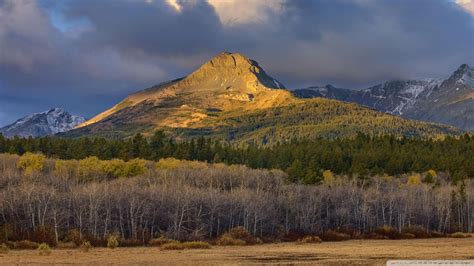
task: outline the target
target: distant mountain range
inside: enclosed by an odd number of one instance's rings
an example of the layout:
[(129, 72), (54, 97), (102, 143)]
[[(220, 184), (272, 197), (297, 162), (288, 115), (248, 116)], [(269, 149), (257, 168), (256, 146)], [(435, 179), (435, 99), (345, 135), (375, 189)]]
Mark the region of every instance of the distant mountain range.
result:
[[(204, 64), (188, 76), (163, 83), (130, 95), (118, 104), (87, 121), (81, 117), (71, 115), (61, 109), (54, 109), (25, 117), (1, 129), (0, 133), (6, 136), (40, 136), (56, 134), (66, 137), (95, 136), (114, 138), (130, 137), (137, 133), (148, 135), (159, 129), (178, 139), (186, 139), (202, 136), (219, 138), (230, 142), (261, 145), (270, 145), (295, 139), (350, 137), (357, 134), (429, 137), (436, 137), (447, 134), (454, 135), (462, 134), (462, 130), (446, 125), (451, 125), (467, 130), (474, 130), (474, 70), (467, 65), (463, 65), (446, 80), (423, 80), (391, 81), (362, 90), (353, 90), (338, 88), (329, 85), (290, 91), (280, 82), (268, 75), (258, 63), (238, 53), (221, 53)], [(423, 122), (418, 120), (430, 121), (435, 123)]]
[(58, 133), (68, 131), (80, 124), (86, 121), (85, 118), (71, 114), (60, 108), (55, 108), (47, 111), (32, 114), (24, 117), (7, 126), (0, 128), (0, 132), (3, 136), (10, 137), (16, 136), (25, 137), (38, 137), (57, 134)]
[(450, 125), (466, 130), (474, 131), (474, 69), (463, 63), (448, 79), (412, 80), (398, 80), (386, 82), (363, 90), (354, 90), (338, 88), (330, 85), (295, 90), (294, 93), (297, 97), (304, 98), (314, 98), (316, 97), (333, 99), (361, 104), (383, 112), (401, 116), (406, 118), (439, 123)]
[(408, 120), (355, 104), (328, 99), (303, 99), (296, 97), (278, 81), (267, 74), (258, 63), (238, 53), (221, 53), (184, 78), (176, 79), (130, 95), (121, 102), (67, 133), (61, 135), (72, 137), (89, 135), (117, 138), (130, 136), (138, 132), (149, 134), (156, 130), (163, 130), (176, 138), (187, 139), (198, 136), (215, 137), (232, 142), (262, 145), (273, 144), (294, 139), (312, 139), (320, 137), (332, 138), (353, 136), (360, 132), (372, 135), (392, 134), (398, 136), (438, 136), (444, 134), (458, 134), (459, 131), (451, 127)]

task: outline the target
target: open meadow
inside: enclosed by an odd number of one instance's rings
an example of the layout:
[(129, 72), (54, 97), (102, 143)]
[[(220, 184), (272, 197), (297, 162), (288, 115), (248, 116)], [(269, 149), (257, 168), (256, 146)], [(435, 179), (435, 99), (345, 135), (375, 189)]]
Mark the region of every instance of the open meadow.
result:
[(388, 259), (474, 259), (474, 238), (457, 239), (453, 238), (438, 238), (436, 239), (387, 240), (353, 240), (341, 242), (324, 242), (320, 244), (308, 244), (300, 245), (292, 243), (267, 244), (251, 246), (214, 246), (210, 249), (198, 250), (168, 250), (164, 251), (157, 247), (120, 248), (113, 249), (103, 248), (92, 248), (88, 252), (84, 252), (79, 249), (54, 249), (48, 256), (40, 256), (36, 250), (13, 250), (6, 254), (0, 254), (0, 264), (4, 265), (19, 264), (113, 264), (145, 264), (164, 265), (201, 264), (226, 265), (239, 264), (243, 265), (250, 264), (303, 264), (312, 265), (323, 264), (352, 265), (356, 264), (369, 265), (384, 265)]

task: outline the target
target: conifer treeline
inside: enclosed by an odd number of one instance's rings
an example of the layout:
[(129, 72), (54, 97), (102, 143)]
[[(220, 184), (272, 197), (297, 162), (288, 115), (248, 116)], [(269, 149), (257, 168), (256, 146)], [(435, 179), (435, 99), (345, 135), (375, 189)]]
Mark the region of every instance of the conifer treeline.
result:
[(177, 142), (160, 131), (148, 139), (139, 134), (128, 140), (110, 140), (102, 138), (91, 138), (69, 139), (47, 137), (43, 138), (17, 138), (7, 139), (0, 135), (0, 153), (22, 154), (26, 152), (40, 152), (49, 157), (65, 159), (81, 159), (92, 156), (96, 156), (104, 160), (116, 158), (127, 160), (138, 158), (150, 160), (172, 157), (180, 159), (205, 161), (210, 162), (222, 162), (230, 164), (244, 164), (253, 168), (277, 168), (286, 171), (292, 181), (311, 184), (321, 182), (324, 170), (330, 170), (336, 174), (350, 175), (364, 178), (368, 176), (384, 174), (395, 175), (413, 172), (421, 173), (431, 169), (449, 174), (454, 181), (474, 177), (474, 137), (467, 135), (457, 138), (447, 137), (443, 140), (404, 138), (398, 138), (390, 136), (372, 137), (360, 135), (352, 139), (337, 139), (333, 140), (323, 139), (308, 141), (296, 141), (264, 148), (253, 147), (241, 148), (224, 144), (210, 139), (200, 138), (185, 142)]

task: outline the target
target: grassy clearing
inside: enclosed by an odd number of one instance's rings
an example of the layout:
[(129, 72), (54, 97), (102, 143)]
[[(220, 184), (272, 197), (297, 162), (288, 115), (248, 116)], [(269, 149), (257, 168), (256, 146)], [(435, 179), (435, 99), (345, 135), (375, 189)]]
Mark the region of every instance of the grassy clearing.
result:
[(113, 249), (103, 247), (99, 248), (91, 248), (89, 252), (85, 253), (78, 249), (71, 250), (55, 249), (47, 256), (40, 256), (36, 250), (11, 250), (7, 253), (0, 255), (2, 264), (72, 264), (76, 263), (87, 264), (140, 264), (167, 265), (172, 264), (177, 265), (194, 263), (195, 264), (212, 264), (216, 265), (225, 264), (259, 264), (268, 263), (279, 264), (313, 263), (350, 265), (357, 264), (384, 265), (388, 259), (472, 259), (472, 250), (474, 250), (474, 238), (470, 238), (448, 238), (426, 239), (396, 240), (353, 240), (334, 242), (325, 242), (315, 245), (299, 245), (294, 243), (267, 244), (247, 246), (215, 246), (211, 249), (185, 249), (160, 251), (159, 247), (120, 247)]

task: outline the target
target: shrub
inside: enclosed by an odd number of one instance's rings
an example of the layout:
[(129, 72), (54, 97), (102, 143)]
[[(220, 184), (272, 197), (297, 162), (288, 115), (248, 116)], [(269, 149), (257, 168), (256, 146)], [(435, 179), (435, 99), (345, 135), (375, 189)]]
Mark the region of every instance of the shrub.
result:
[(433, 238), (437, 238), (446, 237), (446, 235), (447, 234), (436, 231), (433, 231), (432, 230), (431, 235)]
[(279, 240), (287, 242), (295, 242), (305, 237), (307, 235), (302, 231), (294, 230), (290, 230), (287, 232), (281, 227), (280, 229), (279, 227), (275, 235), (276, 239)]
[(107, 247), (113, 249), (119, 246), (119, 237), (116, 235), (110, 235), (107, 239)]
[(121, 240), (120, 242), (120, 246), (123, 247), (132, 247), (143, 246), (144, 243), (140, 240), (136, 239), (130, 239), (126, 240)]
[(92, 246), (90, 242), (89, 241), (85, 241), (81, 244), (80, 249), (84, 252), (88, 252), (91, 247), (92, 249)]
[(2, 244), (4, 244), (10, 249), (15, 249), (16, 247), (16, 242), (10, 241), (6, 241), (6, 242)]
[(32, 241), (39, 243), (45, 243), (49, 245), (50, 246), (55, 246), (56, 244), (56, 240), (54, 231), (52, 227), (48, 226), (40, 226), (35, 229), (31, 238)]
[(350, 239), (350, 235), (344, 233), (340, 233), (332, 230), (328, 230), (321, 235), (321, 239), (324, 241), (343, 241), (348, 240)]
[(136, 176), (143, 175), (147, 173), (148, 172), (148, 168), (146, 166), (146, 161), (142, 159), (133, 159), (126, 163), (126, 172), (127, 176), (131, 177)]
[(118, 159), (112, 159), (114, 160), (104, 161), (103, 165), (103, 169), (109, 178), (112, 178), (127, 177), (126, 164), (123, 160)]
[(15, 248), (18, 249), (37, 249), (39, 246), (39, 244), (35, 242), (27, 240), (23, 240), (15, 243)]
[(416, 236), (414, 234), (408, 233), (401, 233), (400, 238), (403, 239), (414, 239)]
[(77, 245), (73, 242), (58, 242), (57, 244), (57, 248), (62, 249), (73, 249), (77, 248)]
[(381, 235), (374, 232), (370, 232), (372, 233), (364, 234), (363, 237), (365, 239), (377, 240), (386, 239), (390, 239), (387, 236)]
[(297, 241), (297, 244), (318, 244), (322, 242), (321, 238), (320, 238), (317, 236), (307, 236), (302, 238)]
[(323, 183), (327, 185), (332, 185), (334, 182), (335, 177), (334, 176), (333, 172), (330, 170), (325, 170), (323, 173)]
[(105, 173), (103, 169), (103, 161), (99, 160), (97, 157), (93, 156), (92, 157), (88, 157), (79, 161), (78, 171), (79, 177), (80, 177), (82, 181), (88, 181), (92, 180), (99, 179), (105, 175)]
[(229, 233), (224, 233), (217, 241), (217, 245), (224, 246), (235, 246), (246, 245), (246, 243), (244, 240), (238, 239), (233, 238)]
[(43, 243), (39, 245), (37, 249), (39, 254), (39, 255), (44, 256), (50, 255), (51, 253), (51, 249), (49, 245), (45, 243)]
[(17, 168), (23, 170), (25, 175), (30, 175), (34, 174), (39, 173), (44, 169), (46, 157), (44, 155), (27, 152), (20, 157), (17, 163)]
[(392, 227), (385, 225), (377, 228), (373, 231), (377, 234), (386, 237), (390, 239), (401, 239), (401, 233), (397, 230)]
[(189, 242), (186, 242), (182, 243), (183, 247), (186, 249), (210, 249), (211, 247), (211, 245), (209, 243), (201, 241), (193, 241)]
[(415, 235), (415, 238), (430, 238), (431, 236), (431, 234), (426, 229), (421, 226), (416, 225), (412, 225), (414, 226), (411, 226), (404, 228), (402, 232), (405, 233), (409, 233)]
[(78, 162), (75, 160), (61, 160), (57, 159), (55, 162), (53, 173), (55, 176), (65, 178), (69, 178), (74, 176), (77, 174)]
[(452, 234), (451, 233), (450, 237), (455, 238), (468, 238), (472, 237), (471, 234), (460, 232), (456, 232)]
[(227, 233), (231, 236), (231, 238), (240, 240), (244, 241), (246, 245), (248, 245), (261, 244), (262, 242), (260, 239), (250, 234), (244, 227), (241, 226), (230, 229)]
[(165, 169), (170, 170), (172, 170), (177, 168), (180, 166), (181, 162), (180, 160), (173, 158), (162, 158), (164, 159), (160, 159), (156, 164), (156, 168), (159, 170)]
[(413, 174), (408, 177), (407, 184), (410, 185), (416, 186), (417, 185), (421, 184), (421, 175), (419, 174)]
[(429, 170), (425, 173), (425, 176), (423, 180), (424, 183), (435, 183), (437, 175), (436, 171), (431, 169)]
[(65, 240), (69, 242), (73, 242), (77, 245), (75, 246), (80, 246), (83, 242), (81, 238), (81, 234), (79, 230), (80, 229), (71, 229), (67, 234)]
[(10, 248), (4, 243), (3, 242), (0, 246), (0, 254), (5, 254), (9, 252)]
[[(107, 242), (108, 238), (104, 239), (102, 238), (98, 238), (91, 235), (86, 235), (82, 241), (88, 241), (90, 242), (92, 246), (97, 247), (107, 247)], [(117, 241), (118, 239), (118, 235), (116, 235), (117, 237)]]
[(172, 241), (174, 242), (171, 242), (161, 245), (160, 250), (183, 250), (185, 248), (183, 244), (177, 241)]
[(158, 238), (152, 239), (149, 241), (149, 245), (154, 246), (160, 246), (164, 244), (172, 242), (176, 242), (177, 241), (164, 237), (166, 236), (161, 236)]

